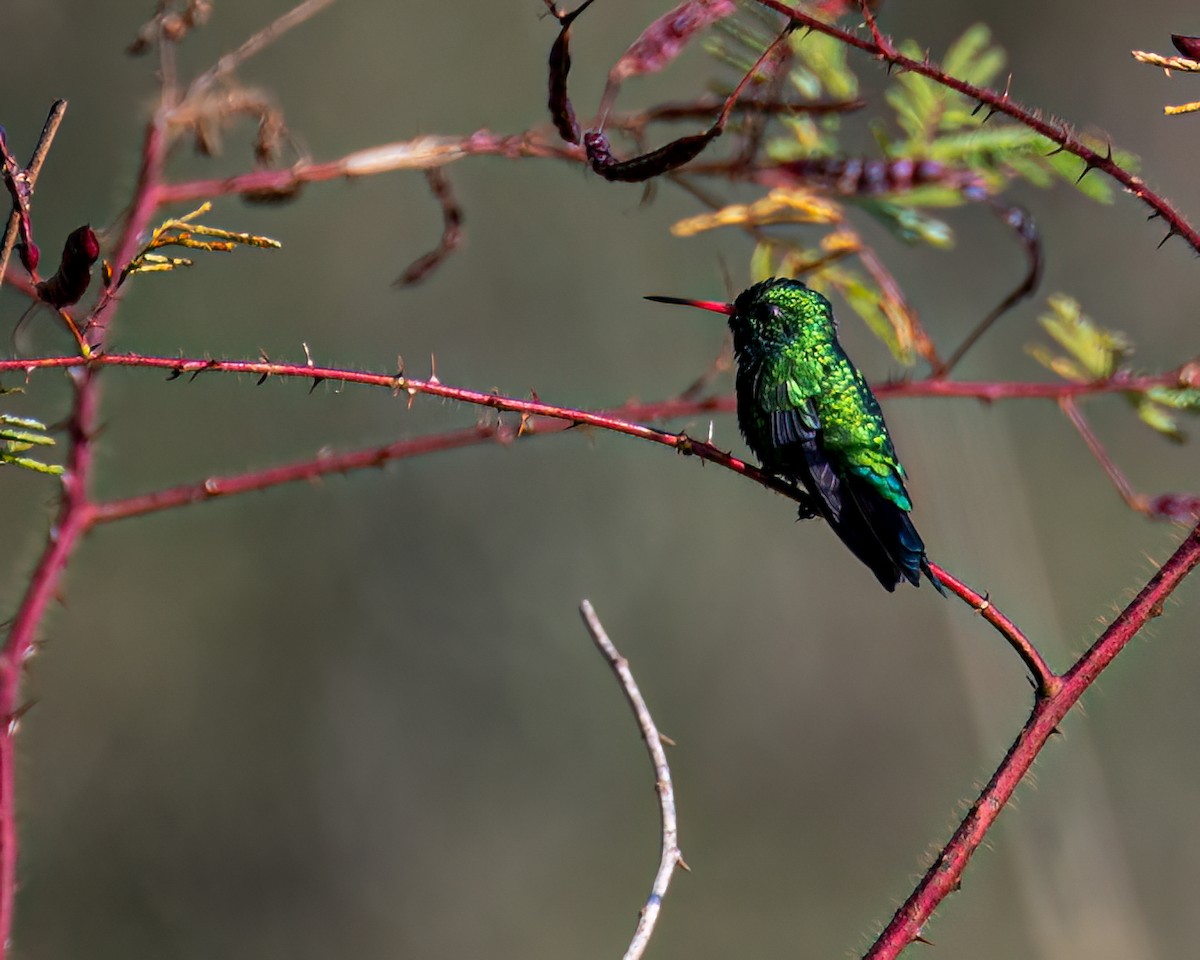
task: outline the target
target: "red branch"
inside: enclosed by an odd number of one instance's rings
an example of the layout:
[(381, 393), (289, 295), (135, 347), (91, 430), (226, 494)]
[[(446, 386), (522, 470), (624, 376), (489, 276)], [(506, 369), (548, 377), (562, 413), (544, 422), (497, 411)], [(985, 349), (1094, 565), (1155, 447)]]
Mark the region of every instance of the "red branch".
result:
[[(425, 381), (394, 375), (355, 371), (349, 369), (260, 361), (226, 361), (210, 359), (157, 357), (130, 353), (98, 354), (86, 360), (77, 354), (0, 360), (0, 372), (18, 372), (28, 375), (39, 369), (71, 368), (89, 365), (165, 369), (182, 374), (197, 374), (211, 371), (335, 381), (413, 390), (496, 408), (494, 395), (446, 387), (435, 380)], [(896, 398), (942, 398), (975, 399), (987, 402), (1021, 399), (1057, 400), (1098, 394), (1143, 392), (1154, 387), (1200, 388), (1200, 364), (1193, 361), (1175, 370), (1153, 375), (1136, 375), (1122, 370), (1107, 379), (1083, 382), (1067, 381), (952, 381), (936, 378), (884, 382), (871, 387), (877, 396)], [(696, 412), (731, 412), (736, 408), (733, 396), (670, 401), (652, 406), (656, 417), (684, 416)], [(516, 412), (542, 413), (536, 402), (514, 401)]]
[(70, 424), (72, 442), (66, 471), (63, 476), (63, 493), (55, 523), (43, 552), (33, 572), (0, 654), (0, 763), (0, 959), (5, 956), (11, 936), (16, 887), (17, 838), (14, 801), (14, 737), (23, 708), (19, 703), (20, 685), (24, 664), (34, 651), (38, 629), (72, 554), (88, 525), (90, 506), (86, 489), (93, 461), (92, 435), (97, 417), (95, 371), (83, 370), (77, 375), (75, 401)]
[(375, 175), (394, 170), (435, 168), (469, 156), (498, 156), (512, 159), (532, 157), (584, 160), (581, 148), (548, 143), (532, 134), (505, 135), (480, 130), (465, 137), (425, 137), (367, 148), (330, 161), (316, 163), (304, 161), (287, 168), (258, 170), (222, 179), (196, 180), (158, 186), (156, 196), (157, 204), (189, 203), (218, 196), (247, 195), (253, 198), (284, 198), (294, 194), (307, 183)]
[(1003, 761), (954, 834), (911, 895), (866, 954), (863, 960), (892, 960), (921, 935), (923, 927), (942, 900), (959, 886), (967, 863), (1060, 722), (1100, 674), (1149, 620), (1162, 614), (1164, 601), (1200, 561), (1200, 528), (1199, 524), (1106, 631), (1063, 677), (1059, 692), (1037, 701), (1031, 714)]
[[(1103, 172), (1148, 206), (1168, 224), (1168, 237), (1179, 234), (1196, 252), (1200, 254), (1200, 234), (1174, 206), (1147, 186), (1144, 181), (1113, 160), (1111, 146), (1102, 154), (1088, 146), (1062, 121), (1047, 120), (1042, 113), (1022, 105), (1010, 97), (1007, 91), (1000, 93), (954, 77), (930, 60), (915, 60), (899, 52), (889, 40), (876, 32), (875, 39), (865, 39), (852, 32), (821, 20), (779, 0), (757, 0), (760, 4), (787, 16), (800, 24), (872, 55), (895, 67), (916, 73), (982, 104), (992, 112), (1002, 113), (1059, 145), (1060, 149), (1079, 157), (1084, 163), (1083, 175), (1093, 170)], [(874, 21), (867, 7), (867, 22), (874, 27)]]
[(992, 604), (987, 596), (978, 593), (938, 565), (931, 562), (930, 566), (943, 585), (974, 609), (1004, 637), (1030, 669), (1039, 697), (1049, 697), (1061, 690), (1062, 680), (1050, 668), (1040, 653), (1019, 628)]
[[(94, 463), (93, 438), (98, 421), (99, 392), (98, 367), (78, 364), (78, 356), (72, 370), (74, 396), (68, 423), (70, 446), (58, 514), (0, 652), (0, 784), (0, 960), (9, 955), (16, 890), (17, 834), (15, 823), (14, 769), (14, 737), (22, 710), (19, 699), (23, 665), (35, 650), (38, 629), (65, 573), (69, 560), (90, 524), (93, 505), (88, 496)], [(161, 182), (166, 147), (158, 119), (150, 124), (143, 146), (143, 156), (133, 200), (118, 246), (117, 263), (126, 262), (135, 252), (139, 235), (147, 228), (157, 205), (156, 185)], [(103, 295), (93, 317), (92, 343), (102, 350), (106, 328), (118, 301)]]

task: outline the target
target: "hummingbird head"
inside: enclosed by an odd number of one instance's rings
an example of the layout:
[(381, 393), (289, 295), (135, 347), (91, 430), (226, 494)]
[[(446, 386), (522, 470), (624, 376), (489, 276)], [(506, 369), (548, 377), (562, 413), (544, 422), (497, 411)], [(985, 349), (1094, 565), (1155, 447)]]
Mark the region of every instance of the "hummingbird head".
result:
[(741, 293), (733, 303), (727, 303), (648, 295), (647, 300), (693, 306), (727, 315), (738, 355), (756, 343), (776, 343), (793, 339), (814, 323), (827, 325), (835, 330), (832, 309), (825, 297), (798, 280), (786, 278), (772, 278), (753, 285)]

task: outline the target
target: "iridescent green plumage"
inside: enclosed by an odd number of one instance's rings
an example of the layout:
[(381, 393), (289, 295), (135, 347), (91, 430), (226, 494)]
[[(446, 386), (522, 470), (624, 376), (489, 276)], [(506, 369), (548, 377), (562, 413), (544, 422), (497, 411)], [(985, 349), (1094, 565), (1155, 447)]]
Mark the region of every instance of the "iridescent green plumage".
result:
[(928, 568), (923, 542), (908, 517), (912, 505), (905, 487), (905, 472), (898, 459), (876, 399), (865, 380), (840, 346), (831, 306), (823, 296), (794, 279), (769, 279), (746, 290), (735, 300), (729, 320), (738, 366), (737, 379), (738, 419), (744, 436), (766, 470), (801, 484), (812, 494), (816, 508), (850, 549), (873, 571), (883, 586), (892, 591), (902, 578), (916, 585), (923, 570), (940, 591), (941, 586)]
[(905, 472), (897, 457), (876, 397), (838, 343), (836, 323), (828, 300), (798, 280), (772, 278), (748, 288), (732, 304), (654, 297), (648, 299), (692, 305), (728, 314), (737, 362), (737, 410), (741, 431), (765, 470), (803, 486), (811, 495), (813, 507), (804, 516), (822, 515), (850, 550), (868, 566), (889, 592), (903, 579), (918, 585), (922, 571), (940, 593), (944, 590), (930, 568), (923, 542), (908, 516), (912, 505), (905, 486)]

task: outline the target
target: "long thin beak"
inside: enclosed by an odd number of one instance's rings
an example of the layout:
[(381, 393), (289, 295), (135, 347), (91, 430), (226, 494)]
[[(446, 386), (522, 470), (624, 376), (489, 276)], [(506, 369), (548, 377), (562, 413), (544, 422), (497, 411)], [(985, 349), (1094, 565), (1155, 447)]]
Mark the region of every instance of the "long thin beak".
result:
[(716, 301), (709, 301), (654, 295), (656, 296), (645, 296), (644, 299), (657, 302), (690, 306), (699, 308), (727, 315), (733, 315), (734, 309), (733, 304)]

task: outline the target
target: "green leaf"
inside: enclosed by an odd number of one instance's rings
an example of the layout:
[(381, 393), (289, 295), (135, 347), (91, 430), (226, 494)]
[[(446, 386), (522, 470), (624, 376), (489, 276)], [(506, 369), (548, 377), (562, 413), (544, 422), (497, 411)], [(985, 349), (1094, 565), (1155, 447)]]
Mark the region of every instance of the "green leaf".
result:
[(1129, 399), (1134, 406), (1139, 418), (1157, 432), (1176, 443), (1182, 443), (1186, 441), (1186, 434), (1179, 429), (1175, 419), (1168, 410), (1156, 404), (1145, 395), (1133, 395)]
[[(1065, 379), (1083, 383), (1108, 378), (1121, 370), (1120, 364), (1132, 351), (1132, 344), (1123, 334), (1100, 327), (1083, 313), (1078, 302), (1059, 293), (1049, 299), (1051, 312), (1038, 320), (1050, 335), (1069, 355), (1055, 355), (1043, 346), (1031, 345), (1027, 349), (1038, 361)], [(1157, 432), (1174, 442), (1183, 442), (1187, 437), (1175, 422), (1174, 410), (1200, 414), (1200, 388), (1155, 386), (1142, 391), (1123, 391), (1124, 395), (1141, 420)]]
[(987, 86), (1003, 68), (1006, 58), (1003, 49), (991, 45), (991, 35), (989, 27), (983, 23), (977, 23), (967, 28), (961, 36), (951, 44), (942, 60), (943, 69), (950, 75), (958, 77), (978, 86)]
[(750, 272), (751, 278), (754, 283), (771, 278), (774, 274), (773, 259), (773, 251), (774, 245), (768, 241), (764, 241), (757, 243), (752, 254), (750, 264)]
[[(870, 213), (902, 241), (909, 244), (924, 243), (939, 249), (953, 248), (955, 240), (952, 228), (943, 221), (927, 215), (914, 208), (883, 200), (871, 199), (862, 201), (858, 205)], [(961, 192), (942, 189), (952, 195), (959, 205), (963, 202)], [(923, 205), (933, 205), (926, 201)]]
[(884, 307), (884, 297), (879, 289), (855, 271), (840, 266), (823, 271), (811, 280), (810, 285), (817, 289), (827, 284), (838, 292), (852, 310), (861, 317), (871, 331), (884, 342), (893, 356), (905, 366), (911, 366), (915, 361), (913, 351), (899, 340), (895, 326)]
[(859, 89), (858, 79), (849, 66), (846, 46), (834, 38), (814, 32), (803, 34), (798, 32), (793, 34), (790, 42), (798, 64), (816, 78), (820, 86), (827, 95), (835, 99), (848, 99), (857, 96)]
[(1100, 327), (1083, 313), (1077, 300), (1062, 294), (1055, 294), (1047, 300), (1052, 312), (1039, 318), (1039, 322), (1050, 336), (1069, 354), (1069, 358), (1053, 358), (1048, 362), (1051, 355), (1040, 349), (1031, 350), (1036, 359), (1068, 379), (1083, 381), (1106, 379), (1115, 373), (1119, 364), (1132, 350), (1132, 345), (1123, 334)]
[(39, 462), (21, 455), (32, 448), (54, 446), (55, 440), (46, 434), (46, 426), (36, 419), (0, 413), (0, 464), (10, 464), (37, 472), (56, 475), (63, 473), (63, 467)]

